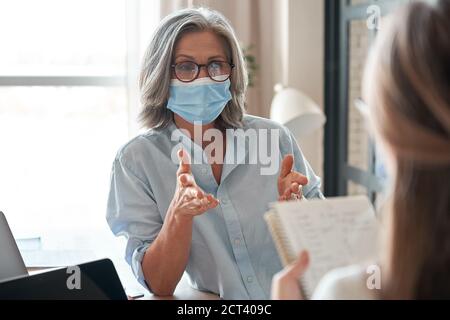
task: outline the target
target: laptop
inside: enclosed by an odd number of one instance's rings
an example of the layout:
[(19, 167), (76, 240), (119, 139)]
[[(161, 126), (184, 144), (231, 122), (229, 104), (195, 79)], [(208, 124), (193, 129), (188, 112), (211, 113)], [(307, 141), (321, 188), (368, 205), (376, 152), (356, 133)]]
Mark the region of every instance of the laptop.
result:
[(0, 300), (128, 300), (127, 296), (123, 288), (114, 266), (110, 259), (104, 259), (86, 263), (72, 267), (62, 268), (4, 282), (0, 282)]
[(0, 281), (2, 281), (28, 276), (27, 270), (15, 240), (7, 222), (5, 215), (0, 210)]
[(28, 300), (32, 299), (47, 300), (128, 300), (113, 263), (110, 259), (104, 259), (86, 263), (80, 264), (76, 266), (61, 268), (33, 275), (29, 275), (21, 255), (4, 214), (0, 211), (0, 300)]

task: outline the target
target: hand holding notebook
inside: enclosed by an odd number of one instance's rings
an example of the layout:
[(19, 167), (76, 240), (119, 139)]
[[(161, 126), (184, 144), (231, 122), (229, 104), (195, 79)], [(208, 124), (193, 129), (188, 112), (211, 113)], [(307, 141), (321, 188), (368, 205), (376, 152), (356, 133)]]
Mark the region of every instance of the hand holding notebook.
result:
[(298, 253), (305, 249), (310, 252), (310, 264), (308, 269), (301, 280), (301, 285), (304, 296), (310, 298), (320, 279), (330, 270), (351, 264), (362, 262), (366, 259), (375, 258), (377, 242), (377, 222), (373, 208), (366, 196), (355, 196), (353, 197), (331, 198), (324, 200), (315, 200), (292, 202), (281, 202), (273, 204), (272, 209), (265, 216), (268, 225), (283, 264), (287, 265), (294, 261)]

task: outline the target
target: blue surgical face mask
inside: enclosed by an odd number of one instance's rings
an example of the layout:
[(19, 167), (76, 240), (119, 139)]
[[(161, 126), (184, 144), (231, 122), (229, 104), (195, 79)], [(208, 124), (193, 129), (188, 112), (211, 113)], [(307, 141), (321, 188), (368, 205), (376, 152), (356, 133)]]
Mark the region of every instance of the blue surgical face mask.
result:
[(170, 95), (167, 107), (169, 109), (191, 123), (196, 123), (207, 124), (211, 123), (219, 117), (228, 102), (232, 97), (230, 90), (230, 79), (223, 82), (216, 82), (209, 78), (201, 78), (189, 83), (184, 83), (178, 80), (172, 80), (170, 87)]

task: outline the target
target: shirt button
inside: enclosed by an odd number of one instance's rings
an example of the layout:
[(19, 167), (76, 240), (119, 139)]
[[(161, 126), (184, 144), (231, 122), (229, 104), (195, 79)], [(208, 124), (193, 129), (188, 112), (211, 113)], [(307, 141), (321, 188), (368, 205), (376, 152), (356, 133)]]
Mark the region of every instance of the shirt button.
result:
[(234, 240), (234, 244), (236, 245), (240, 245), (241, 242), (239, 238), (237, 238)]
[(221, 200), (222, 204), (226, 205), (228, 202), (228, 200), (227, 199), (223, 199)]
[(248, 276), (247, 278), (247, 282), (250, 283), (254, 282), (253, 281), (253, 277), (252, 276)]
[(206, 175), (208, 171), (207, 170), (206, 168), (202, 168), (201, 171), (202, 174), (205, 175)]

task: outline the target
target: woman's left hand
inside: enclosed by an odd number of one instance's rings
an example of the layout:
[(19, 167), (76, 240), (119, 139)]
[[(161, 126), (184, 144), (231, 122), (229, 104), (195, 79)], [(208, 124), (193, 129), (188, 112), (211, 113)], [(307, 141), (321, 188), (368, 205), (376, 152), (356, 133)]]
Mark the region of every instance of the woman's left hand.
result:
[(299, 256), (297, 260), (278, 273), (274, 276), (272, 281), (271, 298), (274, 300), (303, 300), (304, 298), (301, 292), (299, 284), (299, 278), (304, 274), (308, 267), (309, 263), (309, 255), (307, 251), (302, 251)]
[(294, 159), (293, 155), (291, 154), (285, 156), (282, 162), (280, 174), (278, 180), (279, 201), (285, 201), (301, 199), (303, 194), (302, 193), (302, 186), (307, 185), (308, 181), (307, 177), (297, 172), (293, 171)]

